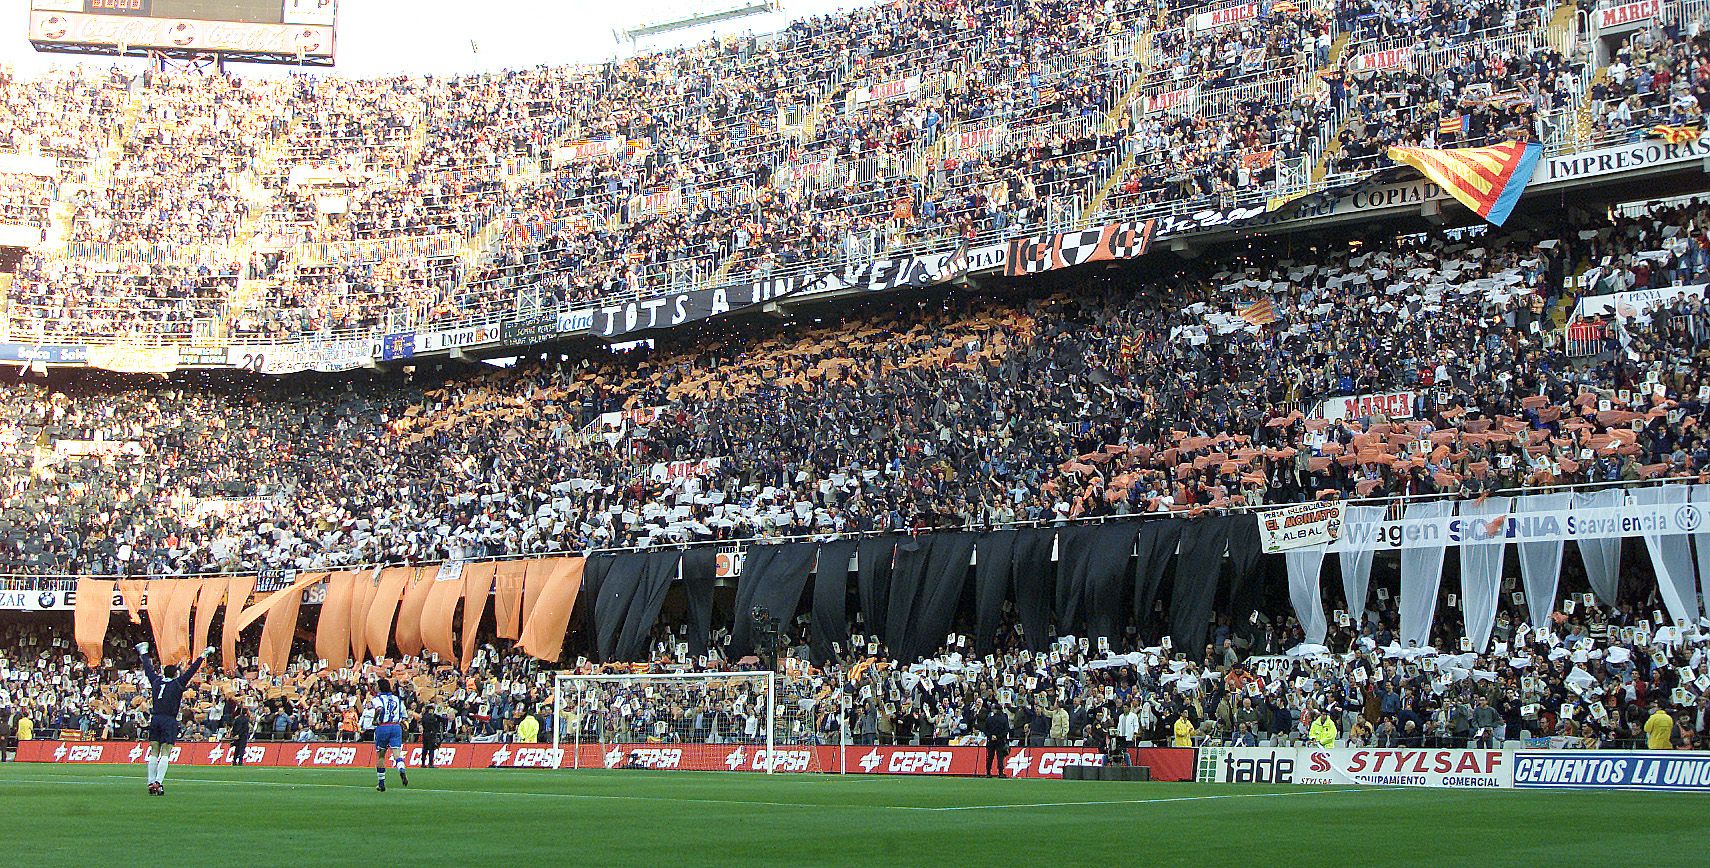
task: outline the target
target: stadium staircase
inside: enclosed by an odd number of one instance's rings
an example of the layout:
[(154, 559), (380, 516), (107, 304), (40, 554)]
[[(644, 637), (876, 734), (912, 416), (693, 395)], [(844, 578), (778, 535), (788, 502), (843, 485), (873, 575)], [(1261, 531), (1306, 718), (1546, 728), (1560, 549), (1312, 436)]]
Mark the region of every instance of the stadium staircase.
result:
[(79, 193), (99, 190), (105, 188), (124, 153), (125, 145), (139, 124), (141, 112), (140, 82), (133, 82), (127, 90), (127, 96), (118, 110), (115, 124), (109, 135), (105, 146), (89, 164), (83, 181), (62, 185), (57, 196), (50, 206), (45, 249), (52, 251), (64, 251), (72, 236), (72, 218), (75, 212), (74, 201)]
[[(1341, 132), (1349, 127), (1355, 114), (1350, 111), (1332, 135), (1325, 140), (1319, 156), (1310, 173), (1310, 181), (1314, 184), (1321, 182), (1327, 174), (1331, 160), (1341, 149)], [(1337, 36), (1333, 42), (1327, 69), (1332, 69), (1340, 66), (1344, 59), (1352, 34), (1346, 32)], [(1327, 89), (1328, 85), (1319, 77), (1318, 83)]]

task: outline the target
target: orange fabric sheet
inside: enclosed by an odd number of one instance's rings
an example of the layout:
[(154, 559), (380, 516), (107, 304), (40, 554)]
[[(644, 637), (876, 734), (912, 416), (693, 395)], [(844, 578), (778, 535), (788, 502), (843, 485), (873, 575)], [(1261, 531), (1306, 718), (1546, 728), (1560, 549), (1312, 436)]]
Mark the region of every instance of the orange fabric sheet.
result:
[(527, 562), (521, 561), (505, 561), (497, 566), (494, 599), (496, 634), (499, 638), (514, 640), (520, 638), (522, 625), (522, 607), (524, 584)]
[(497, 565), (494, 561), (467, 565), (464, 571), (464, 601), (461, 628), (461, 653), (459, 658), (463, 666), (467, 666), (472, 658), (480, 624), (486, 610), (488, 598), (493, 588)]
[(401, 657), (419, 657), (423, 647), (421, 625), (421, 619), (433, 581), (433, 575), (424, 578), (418, 576), (413, 584), (408, 585), (400, 603), (394, 638)]
[(534, 608), (523, 629), (517, 647), (532, 656), (548, 662), (556, 662), (561, 655), (567, 629), (582, 582), (585, 558), (553, 558), (535, 564), (550, 564), (551, 570), (545, 577)]
[(253, 591), (255, 583), (254, 577), (235, 577), (227, 580), (225, 616), (221, 639), (222, 659), (223, 670), (234, 673), (238, 668), (237, 663), (236, 643), (241, 633), (240, 624), (243, 612)]
[(410, 567), (392, 567), (382, 570), (379, 582), (368, 610), (365, 627), (367, 651), (370, 658), (377, 660), (386, 657), (392, 630), (392, 621), (407, 580), (413, 576), (415, 569)]
[(458, 605), (463, 596), (464, 586), (461, 574), (454, 579), (439, 580), (435, 571), (426, 571), (422, 581), (428, 586), (419, 623), (421, 639), (426, 650), (436, 655), (439, 661), (458, 664), (458, 654), (453, 635), (453, 625)]
[(103, 644), (111, 618), (111, 604), (115, 586), (114, 581), (89, 578), (79, 578), (77, 584), (77, 597), (74, 614), (74, 632), (75, 640), (88, 665), (92, 667), (101, 665)]
[(355, 589), (356, 574), (349, 571), (337, 571), (329, 574), (326, 594), (321, 605), (317, 623), (315, 639), (316, 655), (330, 667), (341, 668), (349, 664), (351, 615), (350, 610)]
[(192, 653), (197, 653), (209, 646), (212, 626), (216, 613), (225, 597), (228, 587), (228, 580), (216, 578), (204, 580), (197, 596), (195, 607)]

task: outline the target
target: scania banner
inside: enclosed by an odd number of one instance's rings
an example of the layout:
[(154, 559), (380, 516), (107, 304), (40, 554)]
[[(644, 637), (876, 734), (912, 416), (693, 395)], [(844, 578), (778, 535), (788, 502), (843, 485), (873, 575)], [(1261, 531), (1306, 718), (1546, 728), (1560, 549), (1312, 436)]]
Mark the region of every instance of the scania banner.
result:
[(1399, 549), (1440, 546), (1457, 546), (1465, 542), (1488, 542), (1498, 538), (1516, 543), (1635, 537), (1651, 534), (1689, 534), (1699, 532), (1706, 522), (1701, 505), (1677, 502), (1650, 504), (1629, 503), (1620, 506), (1488, 515), (1406, 519), (1343, 526), (1342, 535), (1328, 547), (1331, 552)]

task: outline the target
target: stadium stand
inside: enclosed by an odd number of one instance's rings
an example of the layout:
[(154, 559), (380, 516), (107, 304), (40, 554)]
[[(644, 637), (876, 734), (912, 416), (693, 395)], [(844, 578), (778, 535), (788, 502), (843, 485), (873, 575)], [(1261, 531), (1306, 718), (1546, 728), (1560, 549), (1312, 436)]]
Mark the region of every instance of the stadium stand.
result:
[[(1345, 501), (1400, 518), (1412, 506), (1565, 491), (1650, 491), (1708, 481), (1710, 205), (1688, 201), (1594, 212), (1566, 207), (1507, 228), (1414, 222), (1259, 237), (1114, 268), (982, 284), (967, 279), (664, 332), (623, 353), (558, 341), (502, 370), (440, 358), (340, 376), (243, 377), (25, 368), (0, 395), (0, 568), (7, 591), (62, 593), (77, 576), (131, 580), (345, 570), (598, 552), (852, 544), (854, 539), (942, 540), (960, 532), (1041, 531), (1047, 548), (1124, 519), (1244, 521), (1262, 507)], [(1575, 9), (1534, 2), (1182, 4), (902, 0), (748, 36), (603, 63), (446, 78), (347, 80), (169, 73), (1, 77), (0, 218), (31, 238), (3, 290), (6, 339), (25, 347), (234, 349), (515, 324), (518, 317), (864, 265), (883, 257), (996, 244), (1037, 233), (1254, 206), (1262, 213), (1394, 177), (1388, 149), (1528, 142), (1562, 156), (1617, 142), (1695, 142), (1710, 84), (1702, 4), (1670, 0), (1655, 24), (1594, 43)], [(1140, 601), (1097, 654), (1077, 643), (1091, 617), (1034, 625), (1015, 599), (994, 623), (972, 605), (950, 605), (950, 643), (868, 625), (870, 652), (808, 620), (787, 620), (792, 696), (811, 711), (790, 743), (978, 743), (977, 708), (999, 686), (1023, 692), (1008, 708), (1027, 745), (1301, 742), (1325, 713), (1346, 745), (1485, 746), (1528, 735), (1570, 746), (1637, 746), (1653, 702), (1675, 715), (1674, 744), (1699, 747), (1707, 715), (1705, 625), (1682, 617), (1651, 564), (1617, 558), (1618, 585), (1569, 563), (1548, 612), (1508, 587), (1484, 642), (1449, 653), (1473, 629), (1450, 589), (1434, 590), (1425, 643), (1399, 637), (1408, 619), (1390, 558), (1371, 601), (1350, 603), (1318, 642), (1279, 579), (1224, 591), (1196, 626), (1175, 595)], [(56, 615), (0, 618), (0, 722), (30, 718), (38, 732), (132, 738), (142, 723), (138, 679), (78, 660)], [(211, 738), (243, 703), (273, 738), (341, 740), (366, 675), (326, 665), (302, 636), (265, 672), (252, 635), (226, 671), (199, 686), (188, 732)], [(563, 733), (595, 724), (550, 718), (550, 680), (533, 660), (484, 629), (470, 671), (413, 658), (394, 667), (413, 707), (436, 707), (456, 739), (508, 739), (526, 714)], [(663, 622), (614, 650), (582, 628), (556, 664), (583, 672), (758, 667), (738, 646), (682, 656)], [(746, 723), (698, 710), (617, 722), (629, 733), (748, 738)], [(940, 684), (919, 678), (990, 655), (979, 675)], [(142, 629), (115, 621), (106, 648), (121, 658)], [(847, 707), (817, 700), (832, 687), (871, 689)], [(745, 617), (721, 587), (720, 624)]]

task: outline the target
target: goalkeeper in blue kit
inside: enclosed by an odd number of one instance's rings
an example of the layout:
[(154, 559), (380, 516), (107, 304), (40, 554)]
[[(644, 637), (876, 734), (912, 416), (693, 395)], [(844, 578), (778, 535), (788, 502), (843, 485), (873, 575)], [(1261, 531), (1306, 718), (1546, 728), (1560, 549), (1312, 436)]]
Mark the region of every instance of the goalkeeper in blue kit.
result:
[(159, 671), (148, 655), (149, 645), (145, 642), (136, 646), (151, 689), (151, 716), (148, 732), (148, 794), (157, 796), (164, 795), (164, 779), (179, 730), (178, 720), (185, 690), (203, 662), (214, 654), (215, 650), (211, 645), (181, 673), (176, 665), (168, 665)]

